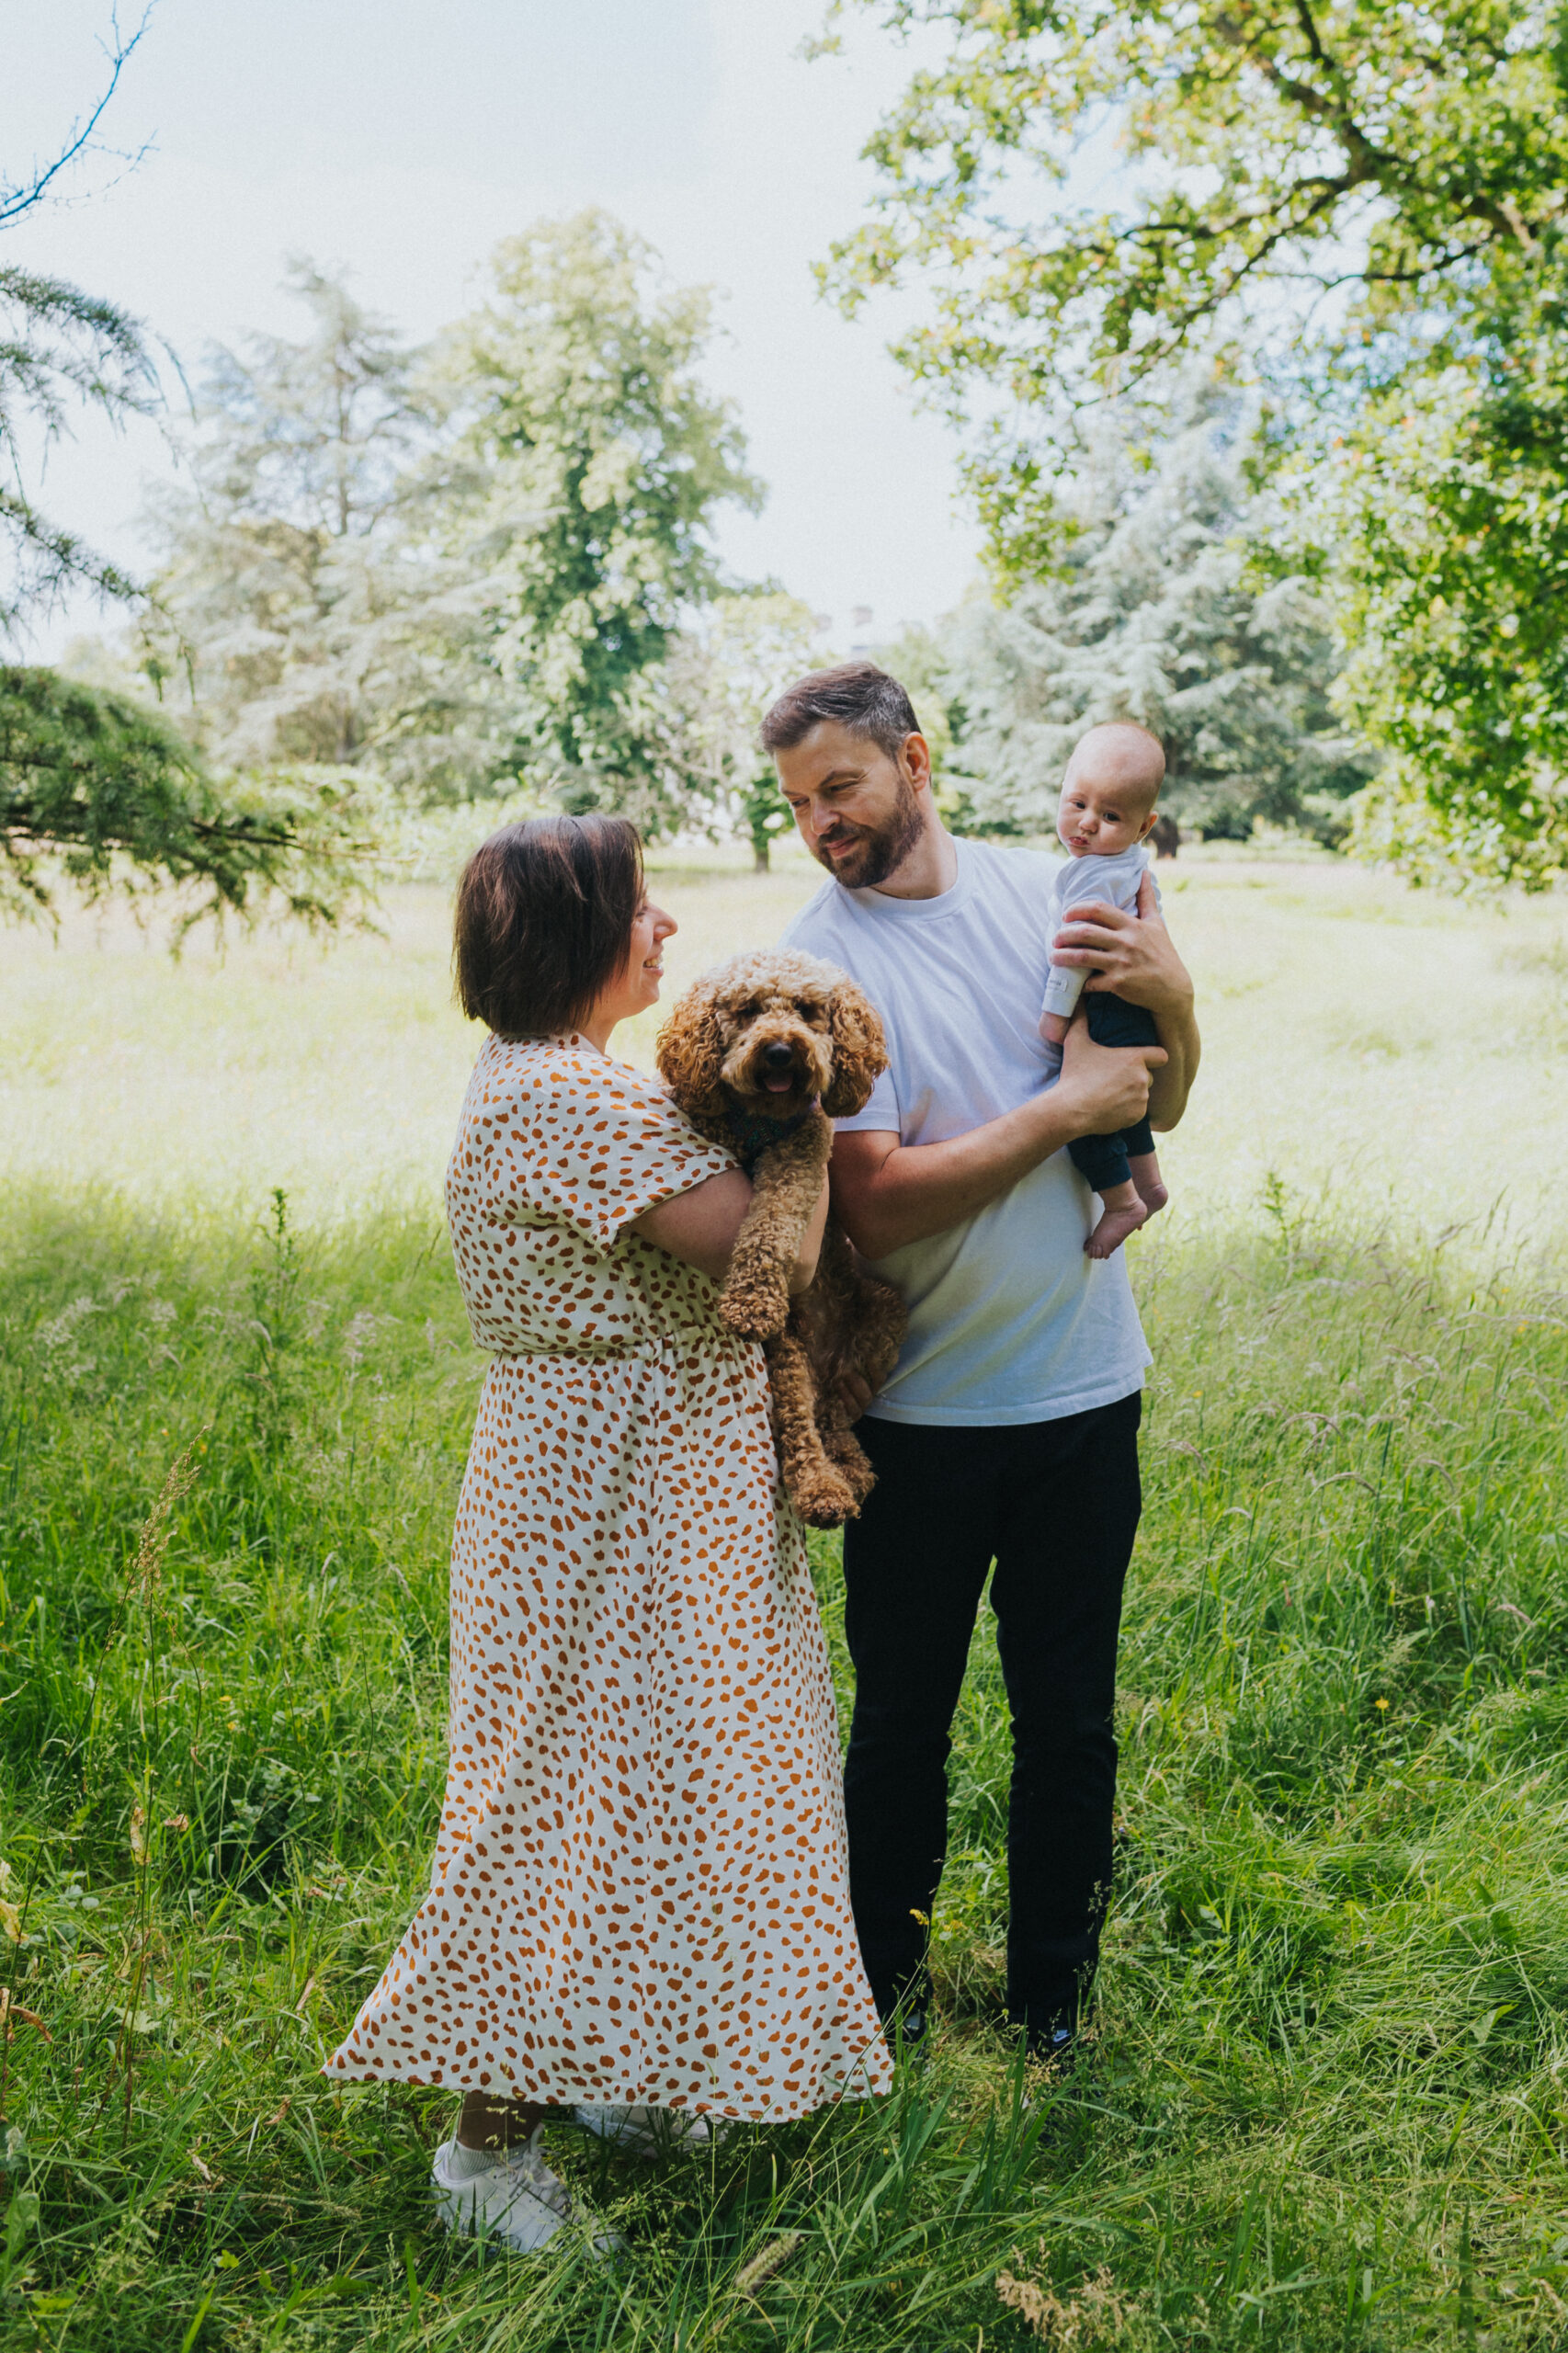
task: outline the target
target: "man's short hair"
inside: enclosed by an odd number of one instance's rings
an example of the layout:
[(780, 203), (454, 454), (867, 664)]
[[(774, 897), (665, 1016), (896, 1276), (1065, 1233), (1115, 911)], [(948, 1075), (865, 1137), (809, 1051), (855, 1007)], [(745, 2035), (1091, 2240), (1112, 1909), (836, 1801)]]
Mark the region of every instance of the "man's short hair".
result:
[(852, 662), (805, 676), (778, 696), (765, 715), (759, 732), (762, 747), (770, 754), (795, 748), (816, 724), (829, 721), (875, 741), (894, 761), (906, 737), (920, 729), (909, 695), (895, 678), (869, 662)]

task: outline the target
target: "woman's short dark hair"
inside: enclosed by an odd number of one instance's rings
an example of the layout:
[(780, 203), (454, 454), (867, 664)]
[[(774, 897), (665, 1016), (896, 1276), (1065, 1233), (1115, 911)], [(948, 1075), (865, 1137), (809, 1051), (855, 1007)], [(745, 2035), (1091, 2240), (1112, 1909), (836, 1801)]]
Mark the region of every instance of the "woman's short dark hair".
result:
[(461, 1009), (504, 1037), (556, 1036), (578, 1028), (629, 957), (632, 926), (644, 892), (642, 844), (634, 825), (623, 819), (597, 814), (541, 816), (504, 826), (483, 842), (463, 868), (456, 895), (453, 962)]
[(908, 693), (897, 680), (872, 663), (854, 662), (802, 676), (774, 701), (763, 719), (759, 732), (762, 747), (770, 753), (795, 748), (814, 725), (828, 720), (843, 725), (851, 733), (870, 737), (895, 761), (906, 736), (920, 730)]

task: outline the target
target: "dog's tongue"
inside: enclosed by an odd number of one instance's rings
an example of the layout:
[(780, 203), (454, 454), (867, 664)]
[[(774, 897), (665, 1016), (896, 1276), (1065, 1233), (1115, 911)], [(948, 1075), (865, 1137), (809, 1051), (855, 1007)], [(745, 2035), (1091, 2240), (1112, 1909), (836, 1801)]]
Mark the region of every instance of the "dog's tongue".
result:
[(787, 1076), (765, 1076), (764, 1084), (768, 1092), (782, 1093), (790, 1091), (794, 1082), (791, 1074)]

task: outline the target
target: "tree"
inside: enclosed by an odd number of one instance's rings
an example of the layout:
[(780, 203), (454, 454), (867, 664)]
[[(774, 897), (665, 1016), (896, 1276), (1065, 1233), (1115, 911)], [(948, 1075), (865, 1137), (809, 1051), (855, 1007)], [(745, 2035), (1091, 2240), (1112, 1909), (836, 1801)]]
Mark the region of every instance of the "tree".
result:
[(1568, 867), (1568, 339), (1556, 333), (1494, 365), (1452, 365), (1373, 400), (1357, 428), (1296, 482), (1294, 559), (1314, 565), (1352, 650), (1335, 697), (1343, 714), (1390, 754), (1356, 813), (1358, 846), (1401, 865), (1415, 880), (1514, 881), (1537, 889)]
[(367, 767), (421, 798), (462, 797), (486, 785), (504, 758), (507, 727), (481, 644), (483, 581), (460, 577), (429, 543), (428, 501), (416, 464), (435, 438), (436, 417), (415, 386), (416, 355), (336, 278), (299, 257), (285, 280), (307, 315), (303, 337), (252, 336), (242, 353), (216, 349), (203, 390), (191, 460), (195, 487), (165, 499), (160, 518), (166, 551), (142, 631), (142, 665), (165, 701), (218, 763), (251, 771), (278, 765)]
[[(131, 594), (131, 584), (117, 566), (43, 514), (28, 489), (23, 428), (29, 428), (44, 452), (66, 431), (74, 406), (81, 403), (118, 426), (161, 405), (157, 373), (142, 324), (115, 304), (62, 281), (0, 262), (0, 468), (10, 481), (0, 481), (0, 543), (11, 577), (0, 580), (0, 638), (15, 637), (26, 616), (80, 586), (109, 597)], [(146, 17), (128, 40), (114, 33), (107, 86), (85, 119), (75, 122), (51, 160), (14, 179), (0, 168), (0, 231), (9, 231), (54, 196), (63, 175), (97, 150), (95, 133), (146, 27)]]
[(352, 779), (273, 779), (265, 787), (231, 780), (220, 789), (181, 736), (136, 702), (69, 681), (44, 668), (0, 668), (0, 908), (11, 915), (51, 911), (52, 873), (62, 870), (86, 899), (194, 884), (182, 929), (207, 914), (249, 913), (257, 900), (277, 892), (290, 914), (312, 922), (335, 923), (361, 887), (358, 861), (371, 855), (365, 807), (355, 802)]
[(517, 710), (516, 762), (574, 809), (615, 808), (633, 816), (651, 835), (678, 828), (686, 813), (668, 751), (668, 708), (658, 675), (688, 611), (700, 608), (723, 586), (710, 539), (715, 510), (727, 500), (756, 507), (761, 487), (744, 469), (744, 443), (729, 404), (708, 393), (695, 372), (710, 330), (710, 299), (704, 290), (655, 290), (652, 250), (604, 213), (590, 210), (564, 222), (545, 222), (498, 248), (491, 300), (442, 339), (438, 374), (459, 433), (434, 482), (449, 506), (444, 542), (449, 560), (489, 583), (489, 653)]
[[(358, 890), (363, 812), (348, 818), (343, 791), (220, 788), (191, 746), (130, 699), (59, 678), (51, 669), (0, 666), (0, 908), (14, 915), (51, 906), (51, 869), (61, 867), (90, 897), (171, 882), (206, 886), (196, 910), (248, 910), (262, 894), (277, 890), (293, 914), (330, 922)], [(51, 608), (68, 589), (86, 587), (105, 599), (131, 599), (136, 586), (118, 567), (43, 515), (26, 487), (20, 431), (29, 427), (46, 449), (66, 430), (74, 403), (85, 404), (118, 425), (160, 406), (158, 378), (143, 327), (115, 304), (62, 282), (0, 263), (0, 457), (13, 483), (0, 485), (0, 542), (11, 576), (0, 583), (0, 639), (16, 638), (32, 614)], [(95, 133), (128, 59), (142, 37), (146, 17), (128, 41), (115, 28), (108, 86), (85, 122), (77, 121), (53, 160), (17, 180), (0, 176), (0, 229), (11, 229), (51, 196), (62, 173), (95, 149)]]
[(683, 632), (665, 660), (674, 706), (680, 715), (672, 744), (672, 765), (684, 782), (688, 800), (710, 811), (712, 823), (742, 832), (752, 847), (756, 872), (768, 871), (772, 841), (790, 822), (771, 756), (762, 751), (757, 741), (759, 723), (769, 704), (790, 681), (817, 665), (818, 623), (805, 604), (779, 590), (719, 597), (703, 618)]
[(1152, 472), (1138, 463), (1145, 433), (1123, 407), (1102, 413), (1064, 507), (1052, 568), (1002, 606), (976, 599), (960, 612), (947, 643), (943, 679), (960, 733), (954, 757), (971, 772), (970, 803), (981, 826), (1048, 832), (1063, 768), (1075, 739), (1089, 725), (1119, 717), (1136, 720), (1162, 737), (1168, 761), (1164, 811), (1205, 837), (1245, 838), (1256, 821), (1297, 826), (1332, 843), (1346, 832), (1346, 798), (1364, 785), (1373, 763), (1335, 726), (1327, 694), (1336, 665), (1323, 604), (1299, 579), (1260, 580), (1249, 562), (1246, 531), (1256, 529), (1246, 474), (1253, 424), (1236, 398), (1213, 388), (1198, 395), (1182, 427), (1158, 444)]
[[(1337, 432), (1346, 449), (1334, 491), (1345, 562), (1320, 551), (1319, 571), (1342, 623), (1377, 649), (1378, 683), (1352, 664), (1344, 705), (1396, 754), (1375, 793), (1422, 797), (1427, 828), (1463, 857), (1484, 839), (1492, 872), (1536, 874), (1560, 859), (1558, 746), (1467, 676), (1466, 644), (1507, 645), (1527, 581), (1558, 582), (1551, 517), (1568, 472), (1561, 405), (1568, 191), (1568, 53), (1556, 11), (1510, 0), (864, 0), (891, 28), (943, 28), (947, 55), (915, 75), (869, 150), (885, 176), (877, 218), (836, 250), (835, 278), (843, 301), (917, 270), (933, 291), (936, 317), (904, 339), (901, 355), (928, 392), (975, 427), (969, 470), (1003, 574), (1026, 578), (1050, 559), (1074, 411), (1112, 392), (1155, 382), (1195, 343), (1241, 336), (1279, 399), (1279, 438), (1319, 455)], [(1040, 198), (1068, 176), (1074, 143), (1111, 119), (1132, 166), (1119, 208), (1096, 210)], [(1375, 495), (1388, 437), (1407, 415), (1417, 418), (1396, 513)], [(1403, 628), (1428, 576), (1454, 627), (1411, 635)], [(1415, 444), (1446, 451), (1436, 480), (1423, 476)], [(1412, 723), (1410, 713), (1442, 707), (1437, 725)], [(1464, 587), (1458, 612), (1439, 579)]]

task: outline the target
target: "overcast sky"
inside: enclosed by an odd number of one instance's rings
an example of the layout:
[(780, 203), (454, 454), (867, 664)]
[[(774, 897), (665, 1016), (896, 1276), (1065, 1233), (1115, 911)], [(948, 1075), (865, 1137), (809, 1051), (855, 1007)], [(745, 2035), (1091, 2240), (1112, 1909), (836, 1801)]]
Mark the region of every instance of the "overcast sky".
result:
[[(860, 217), (873, 177), (857, 152), (909, 68), (909, 56), (869, 26), (852, 31), (847, 56), (808, 64), (796, 52), (824, 14), (820, 0), (160, 0), (102, 131), (118, 147), (153, 151), (124, 176), (100, 160), (73, 183), (74, 202), (32, 214), (5, 238), (6, 262), (64, 276), (137, 312), (196, 374), (206, 345), (257, 328), (295, 331), (278, 280), (287, 253), (349, 266), (358, 295), (420, 337), (464, 308), (494, 244), (538, 217), (600, 203), (652, 240), (675, 278), (723, 290), (709, 380), (735, 399), (770, 498), (761, 518), (728, 517), (721, 548), (739, 575), (774, 575), (832, 620), (839, 644), (865, 635), (851, 610), (871, 607), (878, 636), (949, 609), (972, 576), (978, 533), (955, 494), (953, 440), (945, 426), (918, 412), (884, 346), (896, 318), (886, 307), (847, 324), (816, 296), (810, 266)], [(0, 162), (10, 178), (51, 153), (101, 84), (108, 0), (0, 0)], [(84, 431), (52, 459), (44, 507), (134, 565), (143, 484), (169, 464), (156, 434)], [(54, 652), (79, 613), (36, 641), (34, 654)]]

